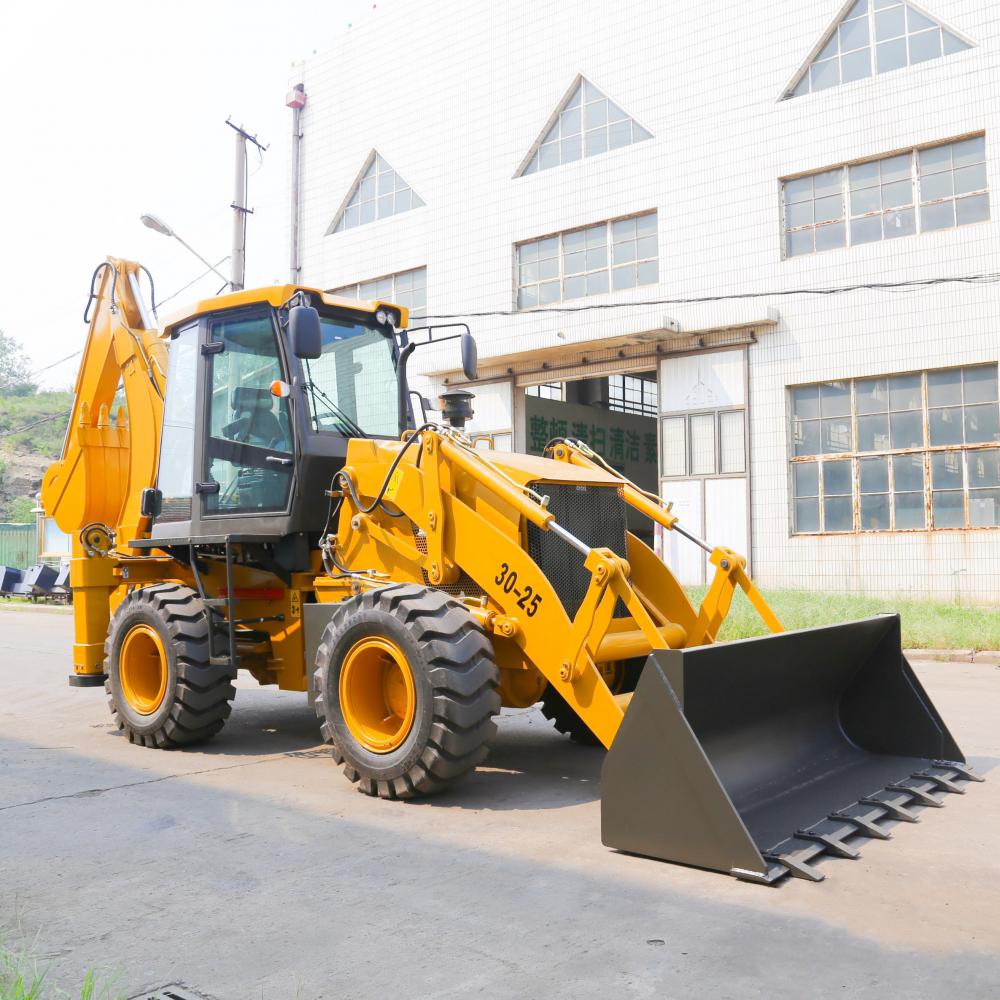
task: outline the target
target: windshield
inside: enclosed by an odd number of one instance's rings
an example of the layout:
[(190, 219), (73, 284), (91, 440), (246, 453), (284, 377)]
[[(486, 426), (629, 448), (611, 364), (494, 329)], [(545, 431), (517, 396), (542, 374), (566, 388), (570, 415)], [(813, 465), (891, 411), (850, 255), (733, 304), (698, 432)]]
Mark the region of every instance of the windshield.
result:
[(321, 316), (322, 354), (319, 359), (303, 361), (312, 427), (319, 431), (331, 431), (347, 436), (368, 436), (397, 437), (398, 431), (396, 382), (391, 340), (376, 330), (347, 320)]

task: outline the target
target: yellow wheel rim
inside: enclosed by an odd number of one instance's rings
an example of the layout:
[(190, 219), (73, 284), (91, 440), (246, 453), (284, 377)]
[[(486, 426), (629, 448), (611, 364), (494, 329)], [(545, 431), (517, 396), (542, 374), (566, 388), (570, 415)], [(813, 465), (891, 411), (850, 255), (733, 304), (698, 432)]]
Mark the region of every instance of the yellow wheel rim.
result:
[(612, 694), (618, 694), (623, 684), (625, 675), (624, 663), (620, 661), (614, 661), (598, 664), (598, 669), (605, 683)]
[(344, 658), (339, 679), (340, 704), (345, 723), (354, 739), (370, 752), (382, 754), (391, 752), (403, 744), (412, 728), (416, 705), (415, 687), (412, 672), (401, 649), (392, 641), (383, 637), (370, 636), (360, 640), (351, 647)]
[(161, 705), (166, 695), (168, 674), (166, 652), (159, 633), (150, 625), (140, 624), (132, 627), (126, 635), (119, 652), (119, 676), (123, 695), (130, 707), (140, 714), (147, 715), (154, 713)]

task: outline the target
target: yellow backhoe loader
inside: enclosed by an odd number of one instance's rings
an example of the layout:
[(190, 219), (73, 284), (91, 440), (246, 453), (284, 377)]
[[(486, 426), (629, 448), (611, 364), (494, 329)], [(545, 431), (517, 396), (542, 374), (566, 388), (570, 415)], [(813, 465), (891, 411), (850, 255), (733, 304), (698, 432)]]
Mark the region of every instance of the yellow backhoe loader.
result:
[[(141, 292), (142, 267), (109, 257), (94, 273), (87, 310), (89, 329), (63, 454), (44, 476), (43, 506), (73, 538), (74, 685), (104, 685), (114, 720), (131, 742), (153, 748), (180, 748), (218, 734), (230, 712), (238, 668), (265, 684), (310, 693), (323, 737), (349, 780), (369, 795), (403, 800), (444, 790), (484, 760), (501, 706), (541, 706), (562, 733), (606, 746), (601, 802), (603, 843), (622, 851), (726, 872), (768, 885), (790, 875), (819, 880), (818, 856), (856, 857), (861, 837), (888, 838), (891, 826), (978, 780), (902, 655), (897, 615), (786, 634), (747, 574), (745, 558), (687, 533), (667, 504), (628, 481), (583, 443), (554, 439), (543, 458), (476, 448), (463, 430), (474, 406), (472, 394), (456, 389), (441, 396), (441, 422), (428, 421), (407, 387), (406, 363), (417, 346), (457, 339), (467, 380), (476, 379), (475, 343), (466, 328), (408, 329), (407, 310), (383, 301), (357, 302), (296, 285), (235, 292), (201, 302), (158, 328)], [(627, 508), (705, 549), (715, 576), (699, 609), (652, 550), (626, 529)], [(715, 643), (737, 587), (743, 590), (773, 635), (739, 642)]]

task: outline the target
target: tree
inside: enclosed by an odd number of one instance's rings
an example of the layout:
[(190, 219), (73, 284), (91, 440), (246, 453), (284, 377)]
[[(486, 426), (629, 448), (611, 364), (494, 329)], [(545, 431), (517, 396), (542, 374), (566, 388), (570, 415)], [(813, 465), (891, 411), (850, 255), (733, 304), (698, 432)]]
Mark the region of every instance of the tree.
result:
[(30, 363), (20, 343), (13, 337), (0, 330), (0, 395), (23, 396), (33, 395), (38, 386), (31, 381)]
[(30, 497), (17, 497), (10, 503), (8, 513), (9, 521), (16, 523), (33, 523), (35, 520), (35, 515), (33, 511), (35, 506), (35, 501)]

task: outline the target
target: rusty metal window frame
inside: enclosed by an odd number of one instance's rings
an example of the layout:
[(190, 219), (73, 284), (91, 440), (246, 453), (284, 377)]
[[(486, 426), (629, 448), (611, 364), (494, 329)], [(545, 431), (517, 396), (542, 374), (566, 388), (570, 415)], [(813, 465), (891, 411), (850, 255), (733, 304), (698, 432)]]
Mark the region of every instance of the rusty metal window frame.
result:
[[(979, 132), (942, 142), (927, 144), (787, 177), (781, 179), (782, 256), (786, 259), (924, 233), (958, 228), (990, 220), (988, 177), (985, 170), (983, 186), (956, 193), (954, 187), (956, 171), (986, 166), (985, 133)], [(951, 175), (951, 191), (941, 197), (925, 198), (922, 183), (921, 156), (947, 150), (950, 154), (951, 167), (924, 171), (928, 176)], [(883, 166), (905, 157), (909, 161), (907, 178), (882, 177)], [(952, 202), (950, 225), (930, 224), (925, 221), (924, 215)], [(970, 152), (977, 143), (982, 143), (982, 156), (955, 166), (954, 153), (957, 147)], [(985, 215), (961, 221), (960, 205), (972, 205), (974, 200), (985, 207)], [(878, 192), (878, 205), (864, 210), (854, 211), (863, 204), (866, 192)], [(811, 206), (810, 218), (790, 226), (792, 216), (803, 212), (806, 205)], [(878, 177), (869, 182), (860, 179), (864, 169), (878, 166)], [(816, 203), (830, 204), (839, 198), (839, 210), (817, 210)], [(876, 221), (879, 236), (862, 236)], [(792, 251), (793, 242), (803, 246), (804, 238), (810, 247)], [(826, 184), (817, 196), (815, 186), (818, 180)], [(840, 178), (835, 190), (829, 180), (838, 174)], [(905, 187), (908, 196), (899, 197)]]
[[(520, 312), (528, 312), (561, 302), (594, 296), (616, 294), (659, 283), (659, 222), (657, 209), (652, 209), (604, 220), (515, 243), (513, 249), (513, 297), (515, 309)], [(627, 273), (634, 278), (634, 282), (621, 284), (618, 275)], [(623, 235), (622, 226), (634, 223), (635, 233)], [(639, 232), (640, 224), (646, 228)]]
[[(987, 363), (836, 380), (788, 387), (789, 493), (789, 530), (791, 535), (820, 535), (944, 531), (997, 530), (1000, 526), (1000, 514), (994, 514), (993, 524), (976, 524), (972, 502), (1000, 495), (1000, 471), (992, 483), (987, 463), (995, 462), (1000, 470), (1000, 433), (988, 441), (967, 441), (970, 416), (994, 410), (996, 422), (1000, 426), (1000, 406), (997, 363)], [(919, 442), (895, 447), (892, 416), (904, 417), (914, 413), (920, 414)], [(993, 373), (993, 400), (967, 399), (967, 384), (973, 381), (966, 373), (989, 371)], [(872, 385), (877, 391), (879, 382), (885, 384), (885, 409), (858, 409), (859, 386)], [(859, 420), (885, 417), (881, 443), (873, 433), (871, 449), (859, 450)], [(956, 377), (960, 395), (957, 402), (932, 400), (931, 393), (938, 379)], [(824, 387), (833, 399), (849, 394), (850, 413), (823, 415), (822, 399)], [(816, 389), (816, 415), (804, 417), (795, 411), (796, 393)], [(944, 444), (933, 443), (947, 410), (961, 440)], [(847, 450), (823, 452), (824, 442), (836, 443), (834, 422), (847, 424)], [(900, 393), (919, 388), (918, 406), (894, 405), (892, 383), (895, 379)], [(828, 508), (846, 514), (845, 496), (850, 500), (850, 527), (829, 527)], [(806, 440), (806, 424), (817, 424), (816, 451), (796, 455), (796, 447)], [(872, 515), (878, 508), (864, 498), (885, 496), (887, 523), (873, 524)], [(883, 460), (885, 489), (881, 488), (881, 472), (874, 473), (874, 488), (865, 489), (862, 481), (864, 469), (876, 470), (878, 460)], [(816, 527), (799, 530), (800, 510), (810, 514), (815, 500)], [(971, 464), (979, 461), (981, 485), (974, 485)], [(961, 505), (945, 506), (945, 498), (961, 496)], [(844, 490), (843, 464), (849, 472), (849, 492)], [(913, 523), (918, 496), (921, 523)], [(899, 419), (900, 435), (913, 430)], [(831, 423), (829, 436), (824, 434), (826, 421)], [(962, 523), (953, 523), (960, 508)], [(868, 506), (869, 520), (866, 527), (864, 507)], [(920, 472), (911, 479), (906, 472)], [(843, 409), (833, 404), (828, 410)]]

